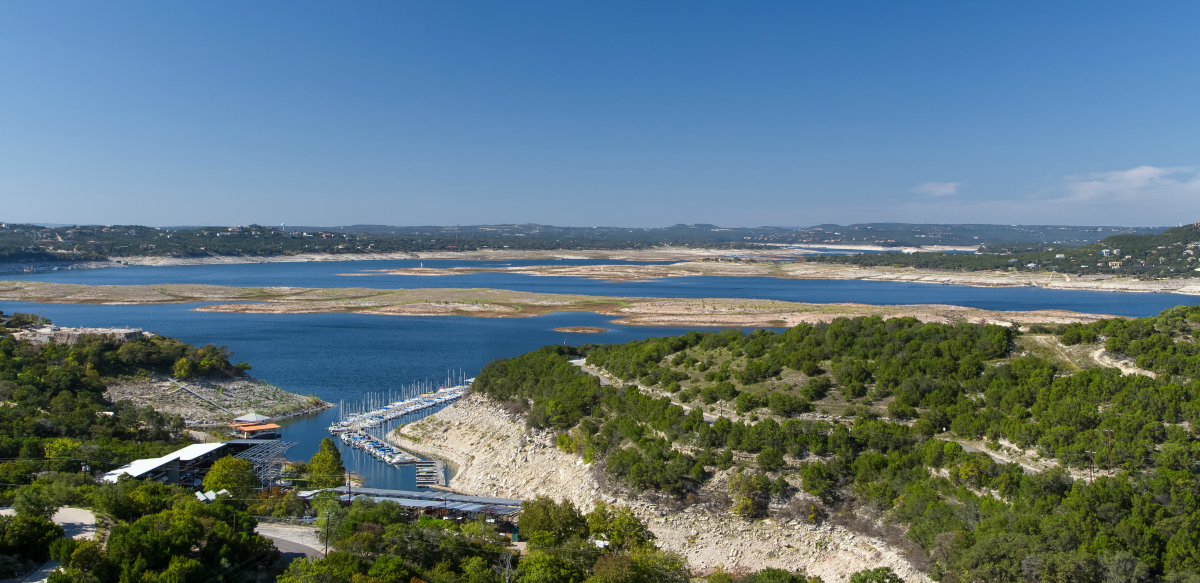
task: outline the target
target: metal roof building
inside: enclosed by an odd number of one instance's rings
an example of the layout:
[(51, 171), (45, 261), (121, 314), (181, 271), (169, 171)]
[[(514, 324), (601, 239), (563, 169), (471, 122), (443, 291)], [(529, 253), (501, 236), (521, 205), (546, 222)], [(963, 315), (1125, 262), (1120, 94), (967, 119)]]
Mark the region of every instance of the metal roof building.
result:
[(296, 443), (273, 440), (232, 440), (218, 443), (194, 444), (162, 457), (137, 460), (109, 472), (102, 477), (102, 481), (116, 483), (122, 474), (199, 489), (207, 472), (217, 460), (228, 455), (250, 460), (261, 481), (268, 483), (279, 476), (277, 461)]
[(451, 512), (473, 516), (480, 513), (495, 516), (510, 516), (520, 512), (523, 500), (475, 496), (439, 491), (408, 491), (373, 488), (349, 488), (343, 487), (300, 492), (299, 496), (303, 498), (311, 498), (324, 491), (339, 493), (342, 500), (348, 500), (352, 496), (356, 499), (365, 497), (378, 501), (391, 501), (407, 508), (436, 510), (441, 509)]

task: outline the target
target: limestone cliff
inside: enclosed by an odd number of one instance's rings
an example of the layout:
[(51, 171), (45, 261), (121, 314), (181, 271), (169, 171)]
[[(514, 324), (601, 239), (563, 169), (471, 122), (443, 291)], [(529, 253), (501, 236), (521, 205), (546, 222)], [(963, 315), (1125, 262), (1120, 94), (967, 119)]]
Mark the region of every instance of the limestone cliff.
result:
[[(455, 470), (449, 487), (479, 495), (528, 499), (540, 495), (571, 501), (583, 511), (589, 511), (597, 498), (631, 507), (658, 537), (658, 546), (685, 556), (694, 572), (707, 573), (721, 566), (732, 572), (746, 572), (771, 567), (805, 571), (822, 577), (827, 583), (843, 581), (858, 570), (889, 566), (907, 581), (929, 581), (888, 544), (831, 524), (812, 525), (803, 520), (787, 519), (747, 520), (709, 504), (690, 506), (681, 511), (670, 511), (665, 504), (639, 499), (629, 493), (613, 495), (603, 492), (591, 468), (578, 456), (562, 452), (553, 446), (553, 433), (528, 430), (523, 419), (512, 417), (483, 396), (472, 395), (418, 422), (407, 425), (389, 434), (390, 441), (406, 449), (449, 462)], [(705, 489), (722, 490), (727, 482), (727, 472), (720, 472)]]

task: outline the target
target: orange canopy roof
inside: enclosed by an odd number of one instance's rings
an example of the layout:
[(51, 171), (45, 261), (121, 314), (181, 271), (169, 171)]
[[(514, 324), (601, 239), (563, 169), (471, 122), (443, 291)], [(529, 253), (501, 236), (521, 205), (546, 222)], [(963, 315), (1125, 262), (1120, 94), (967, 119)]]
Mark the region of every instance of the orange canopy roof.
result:
[(263, 424), (261, 425), (231, 425), (229, 426), (239, 431), (254, 431), (270, 429), (278, 429), (282, 426), (275, 424)]

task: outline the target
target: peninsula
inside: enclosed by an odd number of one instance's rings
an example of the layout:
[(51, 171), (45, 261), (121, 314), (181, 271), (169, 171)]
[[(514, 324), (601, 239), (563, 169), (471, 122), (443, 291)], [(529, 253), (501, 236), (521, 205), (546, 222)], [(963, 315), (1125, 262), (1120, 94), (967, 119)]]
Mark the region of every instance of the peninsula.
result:
[(1089, 323), (1109, 316), (1058, 310), (1000, 311), (939, 304), (911, 305), (873, 305), (849, 303), (824, 304), (736, 298), (652, 298), (534, 293), (495, 289), (420, 288), (410, 289), (264, 287), (241, 287), (194, 284), (165, 285), (93, 286), (17, 280), (0, 281), (0, 300), (72, 304), (161, 304), (213, 302), (193, 309), (207, 312), (292, 314), (341, 312), (394, 316), (425, 316), (526, 317), (564, 311), (585, 311), (613, 317), (616, 324), (652, 326), (779, 327), (830, 321), (836, 318), (864, 316), (914, 317), (926, 322), (1018, 323), (1022, 324)]

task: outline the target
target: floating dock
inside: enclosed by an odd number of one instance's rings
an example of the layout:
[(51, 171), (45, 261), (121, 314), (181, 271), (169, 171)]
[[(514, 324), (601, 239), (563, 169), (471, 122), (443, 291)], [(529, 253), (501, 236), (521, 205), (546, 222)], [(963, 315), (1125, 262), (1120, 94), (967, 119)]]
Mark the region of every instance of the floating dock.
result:
[[(454, 402), (466, 394), (473, 379), (466, 379), (459, 385), (441, 388), (435, 392), (424, 393), (416, 397), (390, 403), (363, 412), (350, 415), (332, 424), (327, 430), (337, 436), (346, 444), (362, 450), (383, 462), (394, 465), (418, 464), (417, 484), (445, 485), (444, 466), (439, 461), (436, 469), (425, 466), (419, 458), (396, 447), (379, 438), (372, 436), (367, 430), (416, 412)], [(431, 476), (436, 472), (436, 478)]]
[(341, 432), (338, 437), (346, 444), (360, 449), (380, 460), (393, 465), (404, 465), (418, 462), (420, 459), (378, 439), (362, 431)]
[(439, 460), (421, 461), (416, 462), (417, 473), (416, 478), (416, 484), (419, 486), (446, 486), (445, 475), (445, 467), (443, 462)]

